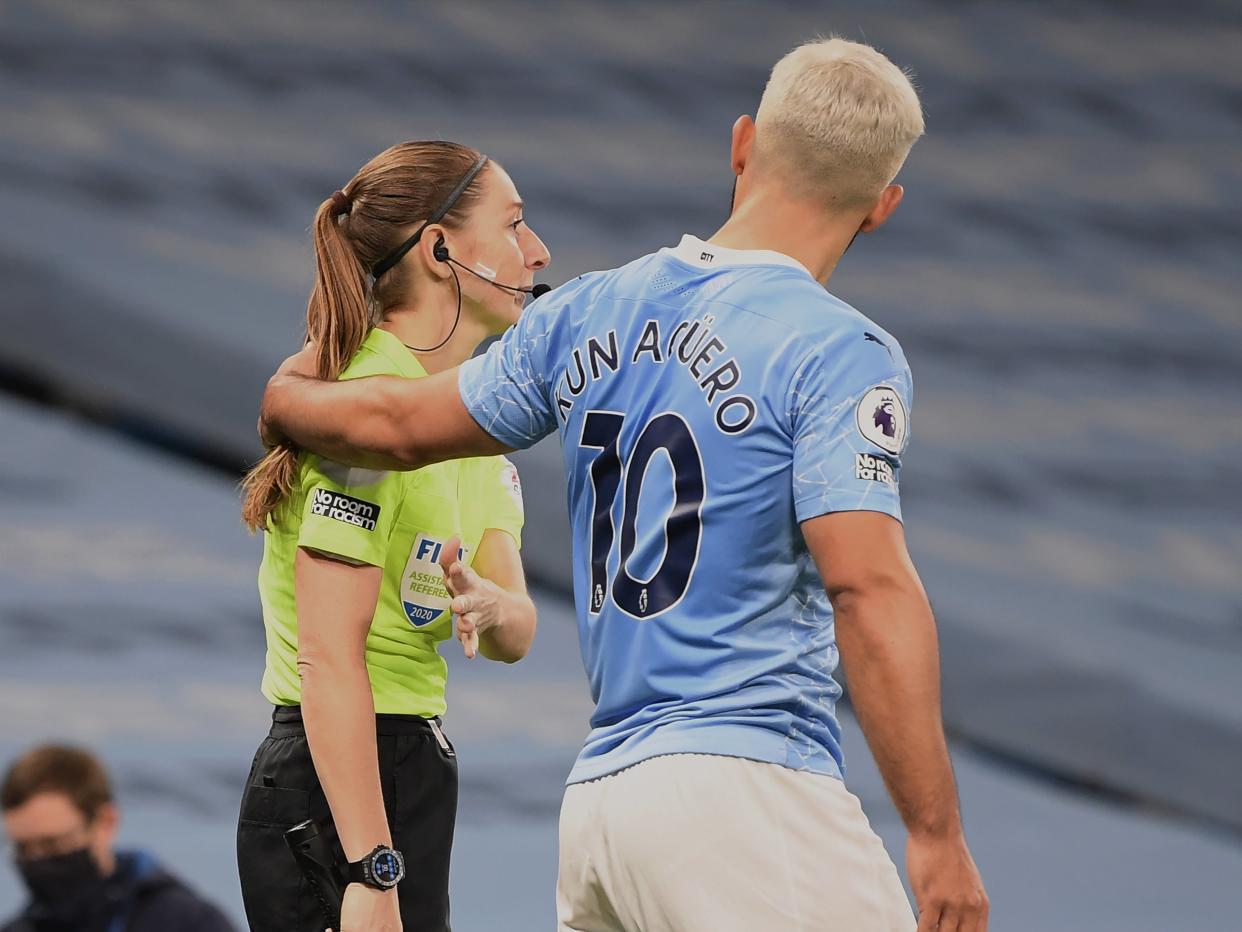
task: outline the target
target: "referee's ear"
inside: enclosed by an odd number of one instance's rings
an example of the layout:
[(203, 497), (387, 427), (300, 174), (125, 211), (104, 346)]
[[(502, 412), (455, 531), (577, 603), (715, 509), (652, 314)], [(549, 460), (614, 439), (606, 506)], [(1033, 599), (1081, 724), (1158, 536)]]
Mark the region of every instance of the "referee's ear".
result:
[(421, 238), (412, 251), (416, 253), (425, 271), (434, 278), (447, 280), (453, 272), (448, 261), (438, 258), (436, 252), (439, 247), (446, 245), (446, 228), (439, 224), (434, 224), (426, 227)]
[(859, 228), (860, 232), (870, 232), (881, 226), (897, 208), (904, 196), (904, 190), (902, 186), (897, 184), (890, 184), (884, 189), (876, 203), (867, 214)]

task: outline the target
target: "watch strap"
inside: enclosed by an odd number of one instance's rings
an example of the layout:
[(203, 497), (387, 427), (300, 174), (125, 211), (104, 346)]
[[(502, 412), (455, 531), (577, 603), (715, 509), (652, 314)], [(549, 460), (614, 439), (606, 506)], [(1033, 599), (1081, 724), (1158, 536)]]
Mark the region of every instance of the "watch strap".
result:
[(373, 875), (373, 866), (376, 856), (382, 853), (390, 853), (395, 856), (400, 866), (400, 873), (404, 877), (404, 861), (399, 852), (387, 845), (379, 844), (359, 861), (347, 863), (345, 867), (346, 883), (360, 883), (374, 888), (384, 890), (391, 889), (396, 885), (379, 882)]

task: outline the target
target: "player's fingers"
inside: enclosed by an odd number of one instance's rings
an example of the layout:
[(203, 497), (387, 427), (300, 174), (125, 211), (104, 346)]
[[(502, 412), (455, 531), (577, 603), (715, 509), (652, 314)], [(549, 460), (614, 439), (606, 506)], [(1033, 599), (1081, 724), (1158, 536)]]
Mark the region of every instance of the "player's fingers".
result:
[(475, 600), (468, 594), (454, 596), (451, 606), (453, 612), (458, 615), (462, 615), (472, 612), (478, 607), (475, 603)]
[(954, 905), (948, 905), (941, 913), (939, 922), (936, 928), (936, 932), (962, 932), (960, 922), (962, 915), (960, 909)]
[(467, 658), (472, 659), (476, 656), (478, 648), (478, 640), (479, 636), (475, 617), (471, 615), (458, 616), (457, 623), (457, 636), (462, 644)]
[(455, 587), (459, 593), (477, 587), (481, 578), (472, 568), (459, 561), (451, 567), (450, 574)]
[(458, 562), (461, 543), (460, 535), (453, 535), (444, 544), (441, 550), (439, 563), (447, 584), (451, 578), (451, 570), (454, 564)]
[(312, 377), (317, 373), (316, 344), (312, 341), (308, 341), (301, 350), (285, 359), (277, 369), (276, 375), (299, 375)]
[(985, 896), (980, 898), (980, 902), (970, 907), (960, 923), (960, 932), (987, 932), (988, 924), (989, 904)]
[(919, 919), (916, 932), (937, 932), (941, 914), (941, 908), (939, 903), (934, 904), (929, 904), (927, 908), (921, 908), (919, 914)]
[(469, 587), (469, 582), (464, 570), (463, 565), (459, 561), (452, 564), (446, 575), (447, 580), (451, 583), (453, 591), (459, 593), (464, 591)]
[(467, 633), (463, 636), (462, 641), (467, 659), (473, 659), (477, 656), (478, 648), (478, 636), (477, 632), (472, 631)]

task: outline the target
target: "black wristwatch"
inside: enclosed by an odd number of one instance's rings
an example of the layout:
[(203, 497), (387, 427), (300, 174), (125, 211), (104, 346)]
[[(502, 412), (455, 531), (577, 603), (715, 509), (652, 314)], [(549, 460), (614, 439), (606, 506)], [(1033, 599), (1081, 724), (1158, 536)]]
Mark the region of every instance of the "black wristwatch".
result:
[(393, 848), (380, 844), (360, 861), (348, 863), (346, 874), (349, 883), (359, 883), (382, 890), (393, 889), (405, 876), (405, 867), (403, 855)]

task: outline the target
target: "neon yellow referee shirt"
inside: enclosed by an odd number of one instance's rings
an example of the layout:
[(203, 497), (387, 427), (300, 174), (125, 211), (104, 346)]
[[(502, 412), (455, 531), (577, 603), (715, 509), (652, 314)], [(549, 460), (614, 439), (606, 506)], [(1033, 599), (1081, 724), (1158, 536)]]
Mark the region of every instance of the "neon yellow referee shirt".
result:
[[(436, 646), (452, 635), (450, 601), (438, 563), (444, 542), (455, 533), (461, 535), (464, 561), (470, 563), (487, 528), (507, 531), (519, 544), (524, 515), (517, 471), (504, 456), (449, 461), (412, 472), (384, 472), (345, 467), (305, 452), (301, 457), (298, 484), (269, 520), (258, 580), (268, 649), (262, 692), (275, 705), (301, 704), (300, 682), (297, 671), (297, 624), (293, 563), (299, 546), (384, 568), (381, 589), (366, 644), (366, 660), (377, 713), (396, 713), (429, 717), (444, 714), (447, 667)], [(374, 327), (340, 378), (348, 379), (387, 374), (419, 379), (427, 374), (411, 352), (391, 333)]]

